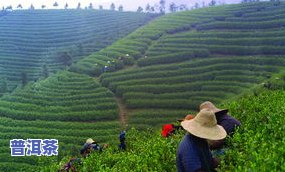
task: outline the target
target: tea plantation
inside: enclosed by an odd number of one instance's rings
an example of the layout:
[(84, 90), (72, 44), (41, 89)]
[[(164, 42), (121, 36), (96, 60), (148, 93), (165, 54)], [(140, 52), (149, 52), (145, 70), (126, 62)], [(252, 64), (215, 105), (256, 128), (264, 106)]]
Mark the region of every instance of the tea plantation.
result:
[[(128, 117), (130, 124), (139, 128), (158, 126), (166, 122), (173, 121), (180, 118), (185, 114), (195, 112), (199, 104), (205, 100), (209, 100), (216, 103), (220, 103), (263, 83), (267, 79), (271, 78), (273, 73), (278, 73), (284, 66), (285, 49), (284, 14), (284, 2), (278, 4), (266, 2), (260, 3), (247, 3), (236, 5), (227, 5), (216, 7), (199, 9), (188, 12), (182, 12), (163, 16), (101, 51), (111, 52), (126, 53), (134, 59), (134, 64), (128, 68), (116, 72), (105, 73), (99, 77), (103, 86), (107, 87), (124, 100), (127, 107), (133, 110)], [(119, 54), (114, 58), (124, 58)], [(125, 52), (126, 48), (132, 51)]]
[[(242, 127), (237, 132), (232, 139), (229, 139), (230, 144), (224, 157), (222, 157), (222, 164), (217, 171), (252, 171), (256, 172), (261, 171), (285, 171), (285, 159), (284, 154), (285, 134), (284, 130), (285, 122), (284, 118), (285, 94), (285, 90), (259, 90), (257, 94), (249, 94), (229, 103), (221, 105), (221, 107), (227, 107), (232, 115), (241, 121)], [(82, 160), (83, 164), (76, 167), (81, 171), (114, 171), (121, 171), (125, 172), (130, 171), (176, 171), (175, 162), (176, 164), (176, 150), (180, 141), (184, 135), (184, 131), (169, 138), (163, 138), (158, 130), (150, 130), (142, 132), (132, 129), (127, 131), (126, 139), (128, 151), (120, 151), (114, 146), (107, 149), (101, 153), (95, 152), (89, 157)], [(56, 170), (61, 168), (69, 159), (71, 155), (59, 162), (41, 169), (44, 171)]]
[(104, 10), (71, 10), (17, 10), (10, 12), (0, 12), (0, 64), (0, 82), (6, 82), (7, 87), (6, 90), (11, 91), (24, 82), (37, 80), (39, 78), (45, 78), (49, 73), (53, 73), (78, 60), (83, 57), (110, 45), (115, 41), (121, 38), (152, 19), (152, 15), (140, 13), (119, 12)]
[[(108, 142), (114, 139), (120, 127), (120, 121), (118, 121), (118, 108), (112, 92), (102, 86), (96, 79), (86, 75), (61, 70), (67, 67), (72, 63), (111, 44), (152, 19), (156, 15), (130, 12), (121, 12), (102, 10), (20, 10), (9, 12), (1, 12), (0, 33), (1, 42), (0, 55), (0, 94), (1, 98), (0, 109), (0, 130), (1, 134), (0, 147), (0, 171), (12, 171), (31, 170), (35, 167), (41, 165), (38, 157), (10, 157), (10, 139), (49, 139), (53, 138), (59, 140), (59, 160), (65, 155), (77, 153), (81, 145), (88, 137), (92, 137), (101, 142)], [(31, 84), (27, 81), (37, 81)]]
[(54, 138), (59, 140), (60, 156), (77, 153), (82, 143), (89, 137), (94, 137), (97, 141), (104, 142), (108, 142), (114, 139), (119, 131), (120, 127), (117, 114), (118, 112), (117, 106), (112, 92), (101, 86), (95, 79), (88, 76), (74, 73), (66, 71), (62, 71), (46, 79), (27, 86), (23, 89), (14, 91), (12, 95), (3, 96), (0, 102), (0, 112), (1, 116), (0, 125), (1, 136), (0, 155), (2, 162), (10, 165), (0, 165), (0, 169), (9, 171), (22, 167), (23, 162), (29, 169), (31, 165), (38, 165), (38, 158), (33, 156), (29, 157), (10, 157), (10, 140), (16, 138), (47, 139)]
[[(160, 138), (159, 130), (162, 124), (174, 122), (189, 113), (196, 113), (201, 102), (208, 100), (225, 107), (229, 107), (231, 113), (241, 121), (243, 126), (234, 137), (231, 151), (225, 157), (221, 171), (265, 171), (269, 169), (276, 171), (284, 171), (284, 159), (276, 157), (283, 157), (284, 132), (281, 131), (285, 121), (281, 118), (284, 108), (282, 102), (284, 95), (283, 91), (265, 91), (261, 93), (255, 88), (272, 87), (272, 83), (284, 79), (276, 76), (283, 72), (285, 63), (285, 7), (285, 2), (277, 2), (258, 2), (202, 8), (194, 10), (163, 15), (151, 20), (154, 15), (127, 12), (93, 11), (84, 10), (50, 11), (17, 11), (1, 17), (0, 19), (7, 21), (0, 24), (7, 34), (0, 35), (7, 40), (9, 34), (15, 39), (14, 48), (2, 42), (3, 46), (0, 50), (0, 74), (3, 75), (2, 88), (9, 87), (20, 82), (33, 80), (37, 81), (15, 89), (12, 93), (3, 95), (0, 99), (0, 171), (39, 171), (40, 166), (43, 171), (56, 171), (71, 157), (79, 157), (79, 150), (86, 139), (90, 137), (101, 143), (109, 143), (110, 147), (100, 154), (94, 154), (83, 161), (83, 165), (77, 168), (83, 171), (175, 171), (175, 152), (183, 132), (169, 139)], [(59, 156), (49, 157), (10, 157), (9, 139), (59, 139)], [(127, 152), (119, 152), (116, 146), (118, 142), (117, 137), (121, 129), (137, 128), (127, 130)], [(18, 22), (21, 15), (27, 21)], [(14, 29), (8, 29), (11, 23), (16, 25)], [(60, 63), (57, 58), (60, 52), (62, 57)], [(67, 55), (72, 55), (71, 61), (67, 59)], [(152, 128), (142, 133), (141, 129)], [(35, 25), (27, 25), (30, 20)], [(251, 96), (239, 98), (243, 94)], [(267, 156), (266, 163), (261, 162)], [(257, 94), (250, 94), (253, 90)], [(45, 75), (48, 69), (49, 76)]]

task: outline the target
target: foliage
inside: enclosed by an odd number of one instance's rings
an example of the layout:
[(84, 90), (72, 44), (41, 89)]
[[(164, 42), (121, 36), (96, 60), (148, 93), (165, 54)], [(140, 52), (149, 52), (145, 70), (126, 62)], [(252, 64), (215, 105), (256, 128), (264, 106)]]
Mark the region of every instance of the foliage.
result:
[[(222, 159), (222, 164), (218, 171), (265, 171), (269, 170), (278, 171), (284, 171), (284, 147), (285, 139), (284, 131), (285, 121), (283, 117), (285, 103), (285, 91), (281, 90), (269, 91), (271, 90), (262, 90), (258, 95), (246, 95), (236, 100), (220, 106), (228, 107), (232, 115), (241, 121), (242, 125), (236, 132), (233, 138), (229, 138), (229, 147)], [(113, 145), (105, 150), (101, 153), (94, 153), (89, 157), (83, 160), (83, 165), (77, 168), (83, 171), (161, 171), (176, 171), (175, 162), (176, 150), (179, 142), (183, 136), (183, 132), (175, 135), (169, 138), (162, 138), (159, 131), (154, 132), (150, 130), (146, 131), (139, 131), (132, 129), (127, 132), (127, 151), (120, 152), (117, 147)], [(60, 167), (54, 164), (48, 168), (56, 169)]]
[(8, 77), (7, 84), (13, 88), (21, 84), (21, 74), (23, 70), (27, 73), (27, 82), (31, 81), (35, 81), (42, 77), (42, 66), (46, 65), (50, 74), (63, 69), (67, 66), (76, 61), (111, 44), (152, 19), (152, 16), (142, 13), (137, 13), (127, 12), (121, 13), (114, 11), (76, 10), (72, 9), (66, 10), (15, 10), (12, 15), (1, 18), (0, 29), (1, 30), (0, 39), (5, 42), (9, 42), (15, 46), (10, 46), (2, 42), (0, 50), (0, 69), (1, 77)]
[(268, 89), (273, 90), (285, 89), (285, 73), (283, 70), (281, 73), (273, 75), (272, 77), (263, 83), (263, 86)]
[[(107, 148), (101, 153), (95, 152), (91, 154), (88, 158), (82, 159), (83, 165), (78, 167), (79, 171), (120, 171), (124, 172), (131, 171), (176, 171), (175, 163), (176, 161), (176, 148), (182, 136), (182, 133), (169, 138), (165, 138), (161, 137), (160, 132), (155, 132), (151, 130), (145, 131), (144, 132), (133, 129), (127, 131), (126, 137), (127, 151), (119, 151), (117, 146), (113, 145)], [(55, 171), (60, 167), (58, 166), (54, 165), (49, 168)], [(66, 162), (66, 159), (62, 160)], [(117, 143), (119, 144), (119, 140)]]
[(285, 162), (284, 156), (285, 150), (284, 151), (285, 137), (284, 130), (285, 122), (283, 114), (285, 113), (284, 109), (285, 90), (280, 90), (272, 91), (266, 90), (268, 91), (260, 91), (256, 96), (250, 95), (246, 96), (236, 101), (231, 102), (229, 105), (230, 112), (242, 122), (242, 126), (230, 141), (231, 145), (225, 156), (221, 171), (285, 171), (284, 161)]
[[(8, 40), (18, 46), (8, 48), (14, 55), (1, 51), (0, 62), (13, 70), (5, 70), (0, 64), (0, 69), (5, 71), (1, 77), (14, 81), (21, 81), (21, 71), (27, 72), (28, 80), (35, 80), (41, 75), (42, 65), (46, 64), (50, 74), (62, 68), (62, 64), (55, 61), (54, 55), (60, 52), (68, 52), (75, 62), (66, 71), (58, 73), (38, 82), (28, 85), (23, 89), (18, 89), (10, 95), (4, 95), (0, 101), (0, 132), (0, 159), (7, 160), (0, 165), (5, 170), (11, 168), (11, 171), (16, 171), (12, 165), (6, 168), (7, 163), (12, 162), (11, 158), (4, 159), (9, 151), (7, 144), (10, 138), (59, 138), (61, 153), (58, 160), (65, 156), (63, 163), (71, 156), (79, 156), (68, 152), (70, 149), (77, 150), (88, 136), (97, 140), (112, 143), (119, 128), (118, 109), (114, 96), (121, 96), (130, 111), (127, 121), (129, 125), (142, 129), (150, 127), (158, 128), (161, 124), (175, 121), (190, 112), (195, 113), (200, 102), (207, 100), (217, 103), (224, 102), (259, 85), (265, 85), (277, 80), (268, 80), (271, 76), (284, 68), (284, 3), (277, 6), (267, 2), (254, 3), (220, 6), (164, 15), (150, 22), (145, 26), (139, 27), (151, 19), (154, 15), (143, 15), (139, 13), (119, 13), (112, 11), (99, 11), (105, 17), (100, 17), (97, 10), (65, 10), (64, 15), (55, 11), (48, 16), (46, 11), (29, 11), (29, 15), (24, 15), (19, 11), (4, 17), (1, 23), (3, 30), (8, 27), (15, 28), (10, 35), (3, 31), (0, 35), (4, 42)], [(168, 139), (161, 138), (158, 132), (142, 133), (130, 130), (129, 151), (119, 153), (114, 145), (101, 154), (95, 154), (86, 160), (81, 168), (86, 171), (136, 171), (175, 171), (175, 150), (182, 135)], [(265, 144), (259, 147), (263, 152), (269, 152), (267, 140), (274, 142), (274, 150), (278, 148), (283, 137), (282, 130), (268, 122), (285, 125), (274, 119), (261, 116), (270, 112), (251, 102), (240, 107), (234, 103), (229, 105), (234, 113), (247, 111), (258, 116), (260, 112), (261, 118), (238, 116), (247, 130), (241, 129), (233, 139), (232, 149), (225, 158), (225, 162), (231, 160), (228, 166), (223, 166), (224, 170), (234, 171), (237, 164), (246, 164), (244, 167), (240, 165), (239, 171), (254, 171), (261, 161), (258, 155), (267, 156), (256, 150), (257, 140)], [(39, 31), (47, 34), (30, 34), (30, 25), (19, 25), (17, 16), (26, 17), (22, 20), (36, 21)], [(283, 171), (281, 164), (274, 155), (270, 155), (277, 165), (266, 159), (269, 165), (277, 171)], [(258, 128), (260, 133), (272, 136), (263, 140), (261, 136), (250, 130), (250, 125)], [(27, 167), (35, 163), (34, 159), (27, 160), (17, 159), (16, 163), (28, 163)], [(62, 165), (54, 164), (46, 169), (55, 171)], [(65, 30), (75, 23), (79, 26), (71, 30)], [(265, 128), (259, 128), (259, 123), (266, 121)], [(67, 18), (74, 15), (81, 16), (72, 20)], [(62, 22), (49, 22), (56, 17)], [(114, 43), (112, 42), (128, 34), (125, 38)], [(14, 38), (12, 34), (20, 34), (24, 36)], [(269, 129), (276, 129), (281, 132), (272, 133)], [(134, 33), (127, 34), (133, 29), (140, 27)], [(266, 164), (258, 171), (265, 171)], [(94, 76), (100, 76), (100, 84), (97, 80)], [(55, 27), (50, 23), (61, 23)], [(113, 72), (123, 69), (127, 65), (132, 65), (121, 71)], [(1, 50), (7, 46), (3, 42)], [(49, 160), (41, 160), (42, 165)], [(97, 23), (99, 18), (105, 21)], [(105, 65), (109, 70), (102, 70)], [(236, 154), (241, 159), (234, 159)], [(90, 52), (96, 52), (88, 56)]]

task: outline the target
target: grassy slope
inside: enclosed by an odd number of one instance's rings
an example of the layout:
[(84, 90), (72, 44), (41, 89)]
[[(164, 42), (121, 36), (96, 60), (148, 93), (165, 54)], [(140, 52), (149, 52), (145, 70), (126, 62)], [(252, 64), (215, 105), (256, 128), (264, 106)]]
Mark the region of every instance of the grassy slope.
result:
[[(187, 105), (182, 108), (176, 104), (178, 96), (187, 100), (189, 95), (201, 101), (216, 97), (216, 103), (224, 99), (233, 97), (251, 89), (257, 83), (261, 83), (273, 74), (278, 73), (284, 63), (283, 52), (279, 51), (284, 46), (281, 41), (276, 46), (280, 49), (275, 52), (263, 48), (269, 45), (270, 40), (264, 38), (277, 39), (282, 35), (283, 29), (278, 26), (271, 28), (257, 28), (247, 25), (243, 28), (225, 30), (213, 27), (208, 31), (187, 31), (176, 34), (174, 30), (183, 31), (183, 29), (176, 28), (169, 32), (162, 30), (161, 36), (158, 30), (152, 30), (155, 25), (151, 24), (119, 41), (123, 45), (133, 39), (139, 42), (139, 35), (149, 34), (150, 49), (147, 45), (144, 50), (139, 53), (129, 54), (134, 58), (142, 58), (148, 53), (156, 52), (160, 54), (165, 50), (165, 55), (171, 51), (186, 51), (194, 44), (202, 44), (202, 49), (209, 51), (206, 59), (198, 59), (191, 61), (182, 59), (186, 62), (163, 65), (158, 65), (151, 63), (121, 71), (102, 75), (101, 79), (102, 84), (114, 91), (117, 96), (123, 96), (128, 106), (134, 109), (146, 108), (148, 110), (138, 111), (129, 117), (129, 122), (137, 127), (158, 126), (162, 123), (173, 121), (180, 115), (190, 110), (194, 110), (197, 105), (193, 105), (191, 101), (182, 101)], [(220, 171), (266, 171), (270, 169), (274, 171), (284, 171), (283, 149), (284, 139), (283, 127), (285, 122), (282, 116), (284, 112), (284, 91), (265, 91), (255, 90), (255, 94), (250, 94), (226, 104), (220, 105), (220, 107), (229, 107), (230, 113), (241, 121), (243, 126), (233, 138), (231, 148), (224, 158), (223, 165)], [(160, 138), (159, 131), (142, 133), (130, 129), (127, 135), (128, 147), (128, 152), (117, 152), (115, 147), (111, 147), (101, 154), (94, 154), (83, 161), (83, 166), (79, 167), (82, 171), (139, 171), (147, 169), (147, 171), (175, 171), (175, 154), (178, 143), (182, 135), (177, 135), (169, 139)], [(259, 17), (260, 8), (264, 10), (262, 13), (274, 15), (274, 5), (266, 9), (268, 4), (258, 4), (233, 6), (222, 9), (228, 12), (229, 20), (240, 20), (249, 24), (253, 20), (267, 20)], [(196, 87), (189, 84), (183, 87), (189, 81), (199, 81), (200, 77), (209, 81), (207, 82), (200, 81)], [(65, 158), (61, 163), (46, 167), (46, 169), (57, 169), (69, 159)], [(234, 45), (225, 49), (211, 46), (212, 41), (217, 41), (221, 46)], [(243, 7), (244, 15), (253, 17), (237, 18), (240, 7)], [(212, 83), (223, 87), (219, 92), (216, 87), (209, 89)], [(140, 102), (136, 104), (127, 101), (131, 98)], [(199, 16), (204, 16), (207, 10), (200, 10)], [(186, 92), (188, 87), (192, 87), (198, 90)], [(211, 78), (215, 78), (224, 82), (213, 82)], [(175, 103), (164, 102), (165, 99), (171, 99)], [(276, 9), (277, 17), (283, 9)], [(145, 61), (155, 55), (148, 54)], [(164, 22), (163, 17), (154, 22)], [(251, 45), (242, 44), (250, 41)], [(209, 85), (201, 89), (201, 85)], [(120, 46), (117, 42), (113, 47)], [(236, 37), (243, 37), (237, 41)], [(105, 50), (112, 49), (112, 45)], [(225, 88), (224, 83), (230, 86)], [(173, 83), (179, 82), (180, 86)], [(151, 104), (153, 109), (148, 109)], [(184, 37), (188, 39), (178, 40)], [(195, 41), (195, 37), (201, 38)], [(173, 46), (173, 50), (167, 48)], [(177, 92), (177, 88), (183, 90)], [(118, 57), (125, 55), (121, 53)], [(163, 49), (156, 49), (163, 46)], [(174, 16), (169, 15), (169, 19)], [(168, 78), (163, 81), (163, 77)], [(144, 98), (145, 102), (140, 101)], [(255, 39), (252, 37), (260, 37)]]
[[(4, 95), (0, 101), (0, 129), (1, 133), (0, 150), (0, 161), (1, 159), (0, 171), (5, 171), (32, 170), (33, 167), (41, 165), (38, 157), (10, 157), (9, 140), (19, 138), (25, 139), (32, 138), (38, 139), (51, 138), (59, 139), (59, 159), (66, 155), (73, 154), (77, 154), (82, 143), (89, 137), (95, 138), (100, 142), (107, 142), (115, 139), (120, 127), (120, 123), (118, 120), (118, 108), (113, 93), (100, 85), (96, 79), (86, 75), (72, 72), (65, 70), (52, 75), (51, 73), (62, 68), (63, 65), (58, 63), (53, 55), (63, 51), (69, 52), (75, 62), (83, 56), (93, 53), (110, 44), (114, 41), (124, 36), (133, 30), (149, 21), (152, 17), (151, 15), (139, 13), (87, 10), (36, 10), (34, 11), (14, 11), (0, 18), (1, 22), (0, 27), (2, 31), (0, 35), (3, 46), (0, 49), (0, 79), (1, 88), (3, 79), (8, 83), (10, 89), (11, 85), (19, 83), (20, 72), (24, 71), (28, 73), (28, 80), (38, 79), (42, 74), (42, 65), (47, 64), (50, 77), (46, 79), (42, 78), (34, 83), (30, 83), (22, 89), (18, 88), (11, 94)], [(17, 45), (18, 49), (9, 49), (11, 43)]]
[[(226, 154), (222, 159), (222, 165), (219, 171), (285, 171), (284, 149), (285, 139), (284, 127), (285, 125), (284, 114), (285, 100), (285, 90), (256, 90), (257, 94), (250, 93), (222, 106), (229, 108), (230, 114), (240, 120), (242, 125), (233, 138), (229, 140), (230, 144), (229, 148)], [(126, 171), (176, 171), (175, 162), (177, 146), (183, 135), (183, 132), (166, 139), (160, 136), (160, 131), (152, 130), (141, 132), (132, 129), (127, 132), (126, 138), (127, 144), (127, 152), (121, 152), (114, 146), (107, 149), (100, 154), (96, 153), (85, 159), (82, 159), (83, 165), (76, 167), (83, 171)], [(43, 168), (44, 171), (55, 170), (60, 168), (71, 156), (67, 156), (60, 164), (56, 164)]]
[(59, 56), (64, 52), (68, 52), (71, 57), (73, 62), (78, 60), (83, 57), (110, 45), (115, 41), (123, 37), (140, 26), (145, 24), (152, 18), (151, 15), (141, 13), (119, 12), (103, 10), (15, 10), (17, 11), (8, 12), (0, 18), (0, 69), (0, 82), (4, 81), (8, 82), (8, 90), (13, 90), (16, 86), (20, 85), (22, 79), (21, 74), (26, 72), (28, 81), (34, 81), (43, 76), (44, 65), (49, 73), (53, 73), (64, 68), (65, 64), (59, 60)]
[[(120, 124), (117, 117), (118, 110), (113, 93), (102, 87), (95, 79), (85, 75), (73, 73), (66, 71), (62, 71), (46, 79), (27, 86), (23, 89), (14, 91), (11, 95), (2, 97), (0, 101), (0, 129), (1, 133), (0, 150), (0, 158), (3, 164), (10, 164), (5, 166), (0, 165), (0, 171), (10, 171), (25, 167), (28, 169), (32, 168), (32, 165), (39, 166), (38, 158), (33, 156), (31, 157), (10, 157), (9, 140), (19, 138), (26, 139), (30, 138), (37, 139), (48, 139), (53, 138), (59, 140), (59, 158), (71, 154), (77, 154), (81, 144), (89, 137), (95, 138), (100, 142), (108, 142), (115, 139), (120, 128)], [(24, 167), (21, 163), (25, 163)]]
[[(169, 49), (168, 44), (163, 42), (171, 37), (190, 35), (191, 38), (193, 26), (195, 31), (194, 36), (200, 37), (203, 29), (197, 27), (207, 23), (216, 23), (214, 16), (218, 17), (223, 16), (236, 19), (235, 14), (239, 11), (241, 6), (231, 6), (219, 7), (167, 15), (160, 18), (146, 26), (129, 35), (123, 39), (100, 51), (79, 61), (70, 68), (71, 72), (64, 71), (64, 75), (73, 74), (71, 75), (78, 76), (75, 72), (83, 74), (82, 77), (87, 78), (84, 74), (88, 74), (92, 76), (101, 74), (100, 69), (105, 65), (109, 65), (110, 70), (119, 70), (124, 65), (132, 64), (136, 59), (141, 59), (135, 62), (141, 67), (134, 67), (124, 71), (104, 74), (100, 79), (103, 85), (111, 89), (118, 96), (126, 96), (125, 100), (130, 108), (137, 110), (137, 112), (130, 115), (129, 122), (133, 125), (138, 127), (159, 126), (161, 123), (170, 122), (179, 117), (183, 116), (188, 112), (194, 110), (200, 102), (208, 99), (218, 103), (223, 99), (231, 97), (251, 88), (256, 83), (260, 83), (267, 77), (274, 73), (278, 72), (280, 66), (284, 64), (282, 50), (282, 45), (272, 53), (277, 55), (271, 56), (271, 54), (264, 56), (262, 51), (256, 51), (256, 46), (260, 50), (268, 44), (267, 40), (261, 42), (261, 48), (259, 45), (247, 48), (241, 47), (245, 53), (242, 57), (238, 54), (234, 56), (229, 56), (230, 49), (223, 51), (217, 47), (208, 46), (200, 48), (190, 46), (182, 55), (170, 53), (172, 56), (165, 56), (170, 52), (159, 50), (161, 44)], [(18, 99), (32, 103), (31, 109), (37, 109), (45, 111), (43, 107), (37, 108), (41, 102), (50, 102), (49, 90), (58, 90), (60, 81), (56, 81), (51, 84), (40, 86), (40, 90), (47, 91), (39, 96), (39, 102), (27, 99), (21, 95)], [(131, 74), (141, 75), (142, 79), (130, 79), (130, 83), (118, 82), (118, 90), (112, 80), (120, 76), (132, 78)], [(12, 113), (4, 113), (5, 115), (10, 114), (17, 119), (16, 111), (21, 110), (25, 113), (23, 102), (19, 103), (12, 103)], [(258, 6), (254, 5), (244, 6), (247, 15), (250, 15), (261, 12), (255, 9), (267, 5), (265, 2)], [(282, 35), (278, 25), (273, 24), (274, 28), (266, 28), (270, 37), (277, 37)], [(82, 91), (81, 86), (72, 88), (69, 82), (64, 81), (62, 89)], [(268, 13), (277, 8), (278, 14), (283, 10), (270, 4), (268, 8), (264, 8), (261, 13)], [(143, 98), (145, 103), (144, 107), (139, 107), (142, 103), (133, 103), (133, 108), (130, 100), (139, 100), (138, 97)], [(50, 109), (51, 110), (66, 112), (70, 108), (58, 107), (57, 106)], [(164, 56), (159, 56), (152, 54), (156, 49), (162, 52)], [(61, 97), (61, 92), (55, 91), (51, 96)], [(3, 143), (2, 152), (8, 151), (5, 140)], [(176, 43), (178, 46), (176, 51), (182, 51), (180, 45), (189, 45), (182, 42), (182, 44)], [(160, 60), (171, 64), (157, 65), (155, 63)], [(70, 137), (69, 139), (79, 143), (83, 141), (80, 140)], [(143, 61), (148, 61), (148, 57), (152, 63), (144, 65)], [(69, 103), (72, 102), (72, 95), (67, 97)], [(264, 30), (261, 28), (256, 35), (260, 35)], [(64, 142), (68, 143), (68, 139), (57, 136), (59, 138), (65, 140)], [(237, 53), (240, 47), (234, 49), (237, 45), (232, 47)], [(19, 135), (19, 137), (28, 137), (31, 135)], [(6, 158), (7, 162), (15, 161), (15, 159), (11, 160)], [(35, 126), (42, 125), (40, 120)], [(36, 83), (28, 88), (35, 88)], [(76, 129), (81, 124), (74, 124)], [(205, 60), (196, 57), (207, 57)], [(53, 119), (52, 115), (44, 114)], [(193, 61), (188, 58), (198, 58)], [(137, 96), (136, 99), (127, 97)], [(11, 101), (8, 97), (4, 101)], [(36, 129), (35, 132), (40, 132), (40, 129)], [(24, 95), (30, 93), (23, 91)], [(210, 26), (204, 26), (204, 28), (210, 28)], [(237, 30), (229, 30), (230, 33)], [(66, 119), (64, 113), (62, 119)], [(252, 57), (251, 51), (255, 52)], [(148, 73), (146, 78), (144, 72)], [(223, 29), (219, 32), (226, 32)], [(90, 123), (90, 126), (97, 127)], [(225, 39), (222, 35), (220, 39)], [(165, 80), (160, 76), (165, 76)], [(191, 83), (192, 79), (196, 83)], [(150, 105), (154, 106), (150, 110)], [(79, 130), (76, 134), (80, 135)], [(50, 78), (56, 78), (56, 75)], [(58, 123), (59, 125), (67, 123)], [(143, 58), (146, 54), (147, 58)], [(214, 71), (214, 75), (210, 73)], [(179, 81), (177, 85), (175, 81)], [(152, 82), (148, 84), (144, 82)], [(220, 91), (216, 91), (219, 87)], [(175, 91), (179, 88), (179, 92)], [(32, 164), (36, 164), (35, 160)], [(154, 80), (148, 78), (155, 78)], [(138, 88), (142, 90), (135, 90)]]
[(222, 171), (274, 171), (284, 171), (285, 167), (284, 162), (285, 162), (284, 155), (285, 132), (284, 131), (285, 121), (283, 115), (285, 113), (284, 108), (285, 90), (279, 90), (271, 91), (265, 90), (267, 91), (262, 91), (257, 94), (250, 94), (236, 101), (234, 101), (228, 104), (232, 114), (238, 118), (243, 123), (241, 128), (231, 141), (231, 149), (229, 150), (224, 158), (224, 166), (222, 167)]
[[(220, 6), (167, 15), (157, 19), (146, 26), (136, 31), (102, 51), (106, 53), (116, 51), (122, 54), (112, 56), (116, 59), (125, 57), (127, 52), (135, 60), (134, 65), (128, 69), (110, 73), (106, 73), (100, 76), (103, 86), (107, 87), (124, 100), (127, 107), (133, 110), (129, 115), (129, 123), (134, 126), (142, 128), (149, 126), (159, 126), (164, 123), (183, 117), (186, 113), (194, 113), (201, 102), (208, 100), (219, 103), (247, 91), (271, 77), (273, 73), (278, 73), (284, 64), (284, 35), (284, 2), (277, 6), (268, 2)], [(124, 47), (130, 51), (124, 51)]]

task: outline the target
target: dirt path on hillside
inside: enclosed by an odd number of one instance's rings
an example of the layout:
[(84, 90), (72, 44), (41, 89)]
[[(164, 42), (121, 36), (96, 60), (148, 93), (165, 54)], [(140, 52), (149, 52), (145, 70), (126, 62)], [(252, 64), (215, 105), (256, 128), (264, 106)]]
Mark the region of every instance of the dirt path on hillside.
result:
[[(127, 128), (128, 124), (128, 119), (129, 115), (135, 111), (134, 109), (129, 109), (127, 108), (125, 103), (121, 97), (115, 97), (115, 99), (119, 109), (119, 118), (121, 125), (122, 128), (125, 129)], [(118, 71), (127, 71), (132, 69), (139, 68), (139, 67), (136, 62), (134, 64), (130, 65), (128, 65), (124, 66), (124, 68)], [(145, 57), (146, 53), (151, 46), (152, 45), (148, 45), (147, 49), (145, 51), (142, 55), (141, 57)], [(156, 40), (152, 40), (151, 44), (155, 44), (159, 39), (159, 38), (163, 36), (164, 35), (160, 35)], [(97, 79), (99, 80), (97, 80), (100, 84), (100, 80), (98, 77)], [(107, 86), (106, 88), (108, 88)]]
[(128, 115), (130, 111), (129, 108), (128, 110), (122, 98), (116, 97), (115, 97), (117, 104), (119, 108), (119, 117), (121, 124), (122, 127), (125, 128), (127, 127), (127, 123)]

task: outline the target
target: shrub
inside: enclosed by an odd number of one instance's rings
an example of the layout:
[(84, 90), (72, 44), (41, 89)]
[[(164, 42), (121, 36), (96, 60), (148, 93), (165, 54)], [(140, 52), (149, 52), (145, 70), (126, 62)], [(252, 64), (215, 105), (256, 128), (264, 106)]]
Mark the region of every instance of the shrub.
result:
[[(155, 132), (151, 130), (143, 131), (138, 131), (134, 129), (127, 130), (126, 138), (127, 150), (125, 151), (119, 151), (117, 146), (112, 146), (104, 150), (100, 153), (96, 152), (92, 153), (89, 157), (83, 160), (83, 165), (78, 167), (78, 171), (106, 171), (115, 172), (120, 171), (124, 172), (131, 171), (163, 171), (176, 172), (176, 148), (182, 136), (182, 133), (174, 136), (170, 138), (165, 138), (161, 137), (160, 132)], [(58, 170), (58, 166), (54, 165), (54, 164), (49, 167), (54, 171)], [(44, 169), (48, 172), (47, 168)]]
[(242, 122), (242, 126), (230, 141), (231, 142), (230, 147), (225, 155), (221, 171), (269, 171), (284, 171), (285, 169), (284, 160), (285, 162), (284, 155), (285, 151), (284, 147), (285, 139), (284, 129), (285, 121), (283, 116), (284, 112), (285, 92), (280, 90), (276, 91), (262, 91), (261, 89), (258, 95), (249, 95), (231, 103), (230, 104), (230, 112)]

